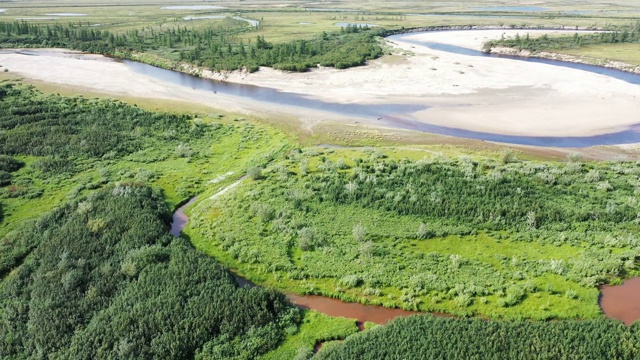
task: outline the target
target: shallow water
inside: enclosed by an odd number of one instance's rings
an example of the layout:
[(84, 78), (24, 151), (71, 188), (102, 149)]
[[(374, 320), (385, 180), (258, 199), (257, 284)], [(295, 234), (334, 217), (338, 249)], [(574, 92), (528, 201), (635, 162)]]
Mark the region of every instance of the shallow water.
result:
[[(125, 59), (124, 64), (136, 73), (146, 75), (158, 80), (178, 85), (185, 88), (194, 89), (205, 94), (214, 102), (217, 94), (236, 96), (240, 102), (244, 98), (272, 105), (285, 105), (293, 108), (296, 114), (304, 114), (306, 110), (315, 110), (353, 118), (356, 123), (361, 119), (368, 123), (392, 128), (414, 130), (444, 135), (498, 142), (540, 146), (569, 147), (581, 147), (633, 143), (640, 142), (640, 126), (632, 126), (617, 132), (601, 135), (578, 137), (565, 136), (561, 137), (543, 137), (504, 135), (466, 130), (428, 124), (417, 120), (413, 114), (429, 108), (429, 104), (425, 101), (400, 102), (368, 104), (364, 103), (343, 103), (323, 101), (300, 94), (280, 91), (271, 88), (210, 80), (174, 71), (162, 69)], [(542, 59), (511, 57), (510, 59), (571, 68), (595, 73), (626, 81), (633, 84), (640, 84), (640, 75), (595, 66)], [(496, 57), (505, 57), (451, 45), (408, 40), (404, 38), (416, 33), (391, 36), (388, 40), (401, 40), (429, 47), (438, 50), (452, 52), (468, 56)], [(29, 50), (25, 51), (7, 50), (0, 53), (7, 52), (36, 56), (40, 55), (71, 56), (63, 54), (51, 54), (46, 50)], [(95, 57), (95, 55), (81, 55), (75, 54), (74, 57)]]
[[(580, 137), (544, 137), (505, 135), (473, 131), (428, 124), (414, 119), (411, 115), (415, 112), (429, 108), (429, 104), (419, 103), (395, 104), (391, 103), (383, 104), (332, 103), (306, 97), (300, 94), (283, 92), (269, 88), (233, 83), (214, 81), (126, 60), (123, 62), (137, 72), (179, 85), (204, 91), (249, 98), (260, 101), (298, 107), (305, 109), (319, 110), (344, 115), (378, 120), (380, 125), (403, 129), (414, 130), (443, 135), (525, 145), (564, 147), (583, 147), (632, 143), (640, 142), (640, 127), (631, 127), (625, 130), (609, 134)], [(576, 64), (550, 60), (512, 57), (520, 61), (541, 62), (556, 66), (563, 66), (597, 73), (621, 79), (636, 84), (640, 84), (640, 75), (632, 74), (616, 70), (581, 64)], [(480, 56), (499, 57), (474, 50), (447, 45), (419, 43), (420, 45), (433, 46), (437, 50), (463, 51), (472, 56)]]
[(538, 63), (575, 69), (603, 75), (625, 81), (633, 84), (640, 85), (640, 75), (622, 71), (615, 69), (580, 63), (574, 63), (548, 59), (523, 57), (506, 55), (491, 54), (476, 50), (454, 45), (433, 42), (414, 40), (405, 38), (408, 34), (402, 34), (389, 37), (390, 40), (400, 40), (418, 45), (425, 46), (434, 50), (442, 51), (461, 55), (477, 57), (499, 58), (503, 58), (533, 63)]
[(640, 319), (640, 278), (632, 278), (634, 279), (625, 280), (623, 284), (615, 286), (603, 286), (601, 289), (600, 306), (607, 317), (623, 321), (626, 325), (630, 325), (635, 321)]
[(311, 295), (300, 295), (290, 294), (286, 296), (291, 302), (301, 308), (308, 309), (312, 309), (327, 315), (335, 317), (343, 317), (356, 319), (360, 327), (365, 322), (372, 322), (378, 324), (383, 324), (397, 317), (405, 317), (413, 315), (420, 314), (420, 312), (397, 309), (387, 308), (379, 306), (365, 305), (358, 303), (349, 303), (336, 299), (321, 296)]

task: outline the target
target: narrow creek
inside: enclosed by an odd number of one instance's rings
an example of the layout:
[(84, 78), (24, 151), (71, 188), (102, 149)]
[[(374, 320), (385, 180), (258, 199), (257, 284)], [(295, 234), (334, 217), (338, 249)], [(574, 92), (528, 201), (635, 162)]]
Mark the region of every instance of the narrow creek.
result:
[[(397, 317), (404, 317), (422, 313), (415, 311), (408, 311), (400, 309), (395, 309), (372, 305), (365, 305), (358, 303), (350, 303), (329, 297), (314, 295), (307, 295), (287, 294), (289, 301), (293, 304), (303, 309), (312, 309), (329, 316), (355, 319), (359, 329), (364, 331), (364, 322), (383, 324)], [(633, 278), (624, 281), (622, 285), (612, 286), (606, 285), (601, 287), (601, 292), (599, 300), (599, 304), (603, 312), (607, 317), (620, 320), (629, 326), (635, 321), (640, 319), (640, 278)], [(174, 237), (179, 237), (189, 220), (185, 210), (196, 201), (198, 197), (194, 197), (174, 211), (170, 232)], [(239, 287), (252, 287), (257, 285), (239, 275), (234, 274)], [(431, 313), (432, 315), (445, 317), (450, 315), (438, 313)], [(316, 351), (321, 347), (323, 343), (318, 343), (316, 347)]]
[[(372, 322), (378, 324), (383, 324), (397, 317), (403, 317), (418, 314), (421, 312), (387, 308), (381, 306), (365, 305), (358, 303), (350, 303), (328, 297), (313, 295), (305, 295), (287, 294), (287, 297), (291, 303), (303, 309), (311, 309), (330, 316), (355, 319), (357, 325), (360, 330), (364, 330), (364, 322)], [(186, 226), (189, 219), (185, 212), (187, 208), (197, 200), (196, 196), (180, 207), (174, 212), (170, 232), (174, 237), (179, 237)], [(240, 287), (252, 287), (257, 285), (239, 275), (234, 274), (237, 282)]]

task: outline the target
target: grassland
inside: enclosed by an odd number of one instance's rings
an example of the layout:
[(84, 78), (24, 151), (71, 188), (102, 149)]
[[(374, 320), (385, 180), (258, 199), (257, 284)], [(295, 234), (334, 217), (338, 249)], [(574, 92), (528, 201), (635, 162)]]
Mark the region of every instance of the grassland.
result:
[(638, 44), (604, 44), (600, 45), (594, 45), (573, 49), (563, 49), (562, 52), (566, 54), (595, 59), (606, 59), (614, 61), (618, 61), (634, 65), (640, 66), (640, 53)]

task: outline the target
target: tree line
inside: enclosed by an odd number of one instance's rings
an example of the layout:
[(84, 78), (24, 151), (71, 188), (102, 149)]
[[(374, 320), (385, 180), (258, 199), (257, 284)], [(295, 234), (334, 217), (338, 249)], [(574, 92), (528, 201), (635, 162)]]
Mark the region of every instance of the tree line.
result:
[(385, 30), (350, 25), (342, 28), (340, 32), (323, 33), (310, 40), (297, 40), (276, 44), (270, 43), (261, 36), (257, 36), (255, 41), (243, 41), (240, 35), (249, 30), (246, 26), (222, 26), (199, 29), (183, 27), (134, 29), (119, 33), (78, 25), (44, 25), (32, 24), (24, 22), (0, 22), (0, 48), (29, 47), (52, 47), (65, 48), (138, 60), (133, 54), (151, 51), (165, 53), (164, 57), (172, 62), (175, 67), (180, 61), (218, 71), (244, 69), (253, 73), (261, 65), (283, 70), (303, 72), (318, 65), (335, 67), (340, 69), (362, 65), (368, 60), (377, 58), (384, 53), (377, 39), (385, 34)]
[(517, 49), (534, 51), (557, 50), (576, 48), (592, 45), (624, 43), (636, 43), (640, 42), (640, 21), (635, 24), (627, 26), (620, 30), (595, 33), (575, 33), (569, 36), (553, 36), (543, 35), (539, 37), (532, 37), (528, 34), (521, 36), (518, 34), (512, 38), (502, 38), (498, 40), (489, 41), (484, 44), (484, 51), (490, 51), (492, 47), (503, 46)]

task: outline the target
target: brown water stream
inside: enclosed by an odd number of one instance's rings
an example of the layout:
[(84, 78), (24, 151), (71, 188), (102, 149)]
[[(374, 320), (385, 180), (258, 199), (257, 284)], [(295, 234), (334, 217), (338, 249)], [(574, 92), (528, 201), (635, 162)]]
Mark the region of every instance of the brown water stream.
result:
[(306, 309), (312, 309), (327, 315), (337, 317), (343, 317), (356, 319), (358, 327), (363, 331), (365, 322), (372, 322), (378, 324), (383, 324), (397, 317), (404, 317), (421, 313), (419, 312), (388, 308), (371, 305), (365, 305), (358, 303), (348, 303), (340, 300), (322, 296), (312, 295), (301, 295), (289, 294), (288, 299), (297, 306)]
[[(408, 311), (400, 309), (394, 309), (371, 305), (365, 305), (358, 303), (348, 303), (340, 300), (322, 296), (288, 294), (287, 296), (291, 303), (303, 309), (312, 309), (330, 316), (356, 319), (358, 327), (363, 331), (365, 322), (372, 322), (378, 324), (383, 324), (397, 317), (404, 317), (421, 313), (414, 311)], [(600, 306), (607, 317), (620, 320), (629, 325), (640, 318), (640, 278), (634, 278), (624, 281), (623, 285), (613, 286), (605, 286), (601, 287)], [(175, 211), (170, 232), (173, 236), (178, 237), (188, 222), (188, 218), (184, 211), (198, 199), (194, 197)], [(238, 285), (242, 287), (257, 286), (241, 276), (235, 275)], [(449, 316), (446, 314), (432, 314), (438, 316)]]
[[(419, 312), (394, 309), (371, 305), (365, 305), (358, 303), (348, 303), (340, 300), (322, 296), (312, 295), (304, 295), (288, 294), (287, 297), (292, 304), (304, 309), (312, 309), (327, 315), (337, 317), (343, 317), (355, 319), (360, 330), (364, 330), (364, 322), (372, 322), (378, 324), (383, 324), (392, 319), (398, 317), (402, 317), (419, 314)], [(170, 232), (174, 236), (179, 237), (189, 220), (184, 211), (198, 199), (194, 197), (175, 211), (172, 222)], [(241, 276), (235, 275), (238, 285), (242, 287), (250, 287), (257, 286)]]
[(611, 286), (606, 285), (601, 288), (600, 306), (607, 317), (623, 321), (626, 325), (630, 325), (635, 321), (640, 319), (640, 278), (633, 278), (624, 281), (623, 285)]
[(188, 217), (185, 213), (185, 210), (197, 200), (197, 197), (194, 197), (184, 204), (177, 209), (174, 213), (172, 217), (172, 221), (170, 230), (170, 234), (176, 237), (179, 237), (182, 231), (188, 223)]

